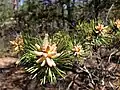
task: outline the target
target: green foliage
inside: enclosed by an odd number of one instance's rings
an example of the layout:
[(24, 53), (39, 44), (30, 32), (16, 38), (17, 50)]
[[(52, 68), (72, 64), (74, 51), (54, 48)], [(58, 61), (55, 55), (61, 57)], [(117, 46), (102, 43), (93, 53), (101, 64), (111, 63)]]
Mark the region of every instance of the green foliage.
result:
[(56, 33), (52, 36), (53, 43), (54, 42), (57, 44), (58, 48), (58, 53), (60, 51), (67, 50), (71, 50), (73, 48), (73, 44), (71, 38), (68, 33), (69, 32), (59, 31), (60, 32)]
[[(53, 58), (54, 61), (56, 65), (57, 66), (51, 67), (49, 65), (45, 64), (45, 66), (41, 66), (41, 63), (36, 63), (36, 59), (37, 60), (40, 58), (42, 58), (42, 55), (38, 58), (34, 52), (35, 51), (37, 51), (37, 49), (35, 45), (36, 43), (42, 47), (45, 42), (46, 41), (44, 41), (46, 37), (43, 39), (40, 37), (32, 37), (28, 35), (23, 34), (24, 44), (25, 46), (24, 51), (24, 55), (21, 57), (20, 64), (25, 65), (26, 69), (26, 71), (30, 73), (31, 74), (33, 78), (39, 78), (37, 79), (41, 81), (41, 84), (44, 84), (50, 82), (52, 84), (56, 83), (57, 80), (60, 75), (63, 79), (65, 75), (65, 73), (67, 70), (71, 70), (72, 68), (72, 63), (75, 57), (73, 56), (72, 52), (68, 52), (67, 50), (70, 46), (68, 45), (70, 44), (65, 42), (70, 42), (66, 35), (61, 35), (65, 37), (59, 38), (58, 38), (60, 34), (58, 36), (58, 32), (54, 37), (55, 38), (51, 38), (54, 40), (49, 39), (49, 42), (57, 44), (57, 52), (61, 55), (55, 58)], [(66, 40), (68, 41), (63, 41)], [(61, 43), (62, 45), (59, 44)]]
[[(100, 31), (102, 32), (97, 33), (97, 31), (95, 27), (98, 25), (94, 23), (96, 22), (93, 20), (89, 21), (91, 22), (87, 22), (85, 21), (81, 23), (78, 23), (77, 27), (76, 25), (76, 30), (81, 34), (80, 37), (81, 35), (80, 39), (85, 41), (84, 42), (84, 43), (87, 42), (92, 44), (93, 45), (100, 45), (98, 46), (103, 45), (107, 45), (111, 43), (113, 38), (113, 36), (112, 32), (113, 34), (111, 26), (113, 24), (111, 24), (108, 26), (104, 26), (104, 30)], [(100, 22), (98, 24), (102, 23), (101, 20), (97, 21)], [(100, 24), (102, 25), (104, 24)]]

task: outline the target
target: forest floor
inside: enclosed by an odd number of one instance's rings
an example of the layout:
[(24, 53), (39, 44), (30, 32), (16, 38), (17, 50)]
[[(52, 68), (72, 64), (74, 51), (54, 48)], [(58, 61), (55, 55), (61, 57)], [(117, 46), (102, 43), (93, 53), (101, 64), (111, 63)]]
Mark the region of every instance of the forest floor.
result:
[[(28, 74), (26, 73), (25, 72), (23, 68), (24, 67), (18, 66), (16, 66), (15, 63), (18, 59), (17, 58), (9, 57), (2, 57), (4, 58), (0, 58), (0, 90), (43, 90), (43, 88), (41, 86), (36, 88), (36, 84), (34, 79), (33, 82), (31, 79), (30, 81)], [(58, 90), (53, 87), (49, 87), (47, 88), (46, 86), (45, 90)]]
[[(68, 72), (68, 75), (67, 75), (65, 80), (63, 81), (59, 81), (57, 85), (55, 86), (46, 85), (44, 89), (40, 85), (36, 87), (35, 80), (30, 80), (27, 74), (26, 72), (25, 74), (23, 67), (17, 66), (16, 67), (15, 63), (18, 59), (17, 58), (9, 57), (2, 57), (4, 58), (0, 58), (0, 90), (120, 90), (120, 65), (115, 63), (106, 64), (106, 62), (103, 62), (101, 65), (100, 64), (98, 69), (98, 65), (96, 62), (92, 62), (90, 61), (85, 64), (85, 66), (80, 66), (76, 64), (75, 65), (74, 67), (75, 71), (73, 72)], [(95, 89), (90, 89), (90, 88), (94, 88)]]

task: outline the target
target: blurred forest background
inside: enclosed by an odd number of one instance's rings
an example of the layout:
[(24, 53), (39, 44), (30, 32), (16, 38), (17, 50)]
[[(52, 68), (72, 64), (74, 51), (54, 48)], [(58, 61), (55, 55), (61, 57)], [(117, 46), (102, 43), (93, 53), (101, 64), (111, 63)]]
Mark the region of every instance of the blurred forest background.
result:
[(27, 27), (34, 30), (34, 34), (36, 35), (36, 33), (42, 33), (46, 31), (51, 33), (51, 34), (56, 32), (60, 30), (65, 30), (71, 32), (76, 28), (74, 28), (78, 22), (88, 21), (86, 22), (88, 22), (93, 19), (97, 21), (99, 19), (103, 20), (105, 26), (106, 25), (107, 25), (110, 19), (116, 19), (120, 17), (120, 1), (118, 0), (1, 0), (0, 3), (0, 38), (0, 50), (1, 52), (8, 51), (9, 46), (8, 41), (18, 33), (20, 33), (21, 30), (25, 30)]

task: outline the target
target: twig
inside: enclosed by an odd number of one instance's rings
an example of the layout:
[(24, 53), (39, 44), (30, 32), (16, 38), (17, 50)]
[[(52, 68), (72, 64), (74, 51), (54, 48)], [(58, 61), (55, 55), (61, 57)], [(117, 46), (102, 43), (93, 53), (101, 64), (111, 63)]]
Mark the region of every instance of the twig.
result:
[(75, 79), (80, 75), (76, 74), (73, 78), (73, 79), (68, 86), (66, 90), (70, 90), (70, 88), (75, 81)]
[(113, 84), (109, 81), (109, 83), (113, 90), (114, 90), (114, 88)]
[(113, 55), (117, 52), (119, 51), (117, 50), (115, 51), (113, 51), (110, 55), (108, 59), (108, 63), (110, 63), (110, 60), (112, 56)]
[(111, 11), (114, 6), (114, 2), (109, 9), (106, 17), (106, 21), (108, 21), (108, 18)]
[(104, 77), (101, 81), (103, 86), (105, 85)]
[(90, 78), (93, 85), (95, 85), (94, 80), (93, 82), (92, 76), (86, 67), (85, 66), (83, 67), (85, 70), (85, 72), (87, 72)]
[(87, 73), (88, 73), (89, 76), (93, 85), (95, 85), (94, 80), (93, 82), (92, 75), (91, 74), (85, 66), (82, 68), (80, 67), (78, 68)]
[(66, 90), (70, 90), (71, 85), (72, 87), (73, 82), (74, 81), (71, 81)]

